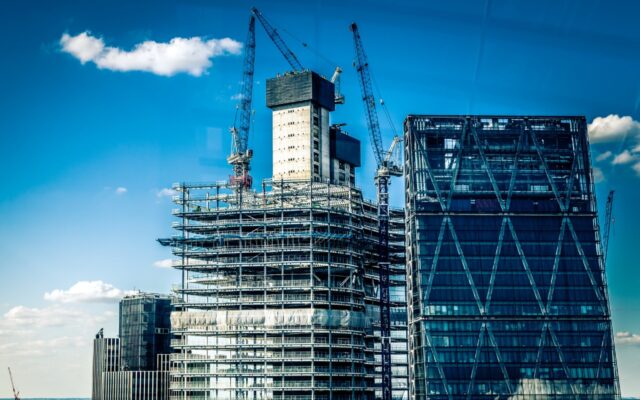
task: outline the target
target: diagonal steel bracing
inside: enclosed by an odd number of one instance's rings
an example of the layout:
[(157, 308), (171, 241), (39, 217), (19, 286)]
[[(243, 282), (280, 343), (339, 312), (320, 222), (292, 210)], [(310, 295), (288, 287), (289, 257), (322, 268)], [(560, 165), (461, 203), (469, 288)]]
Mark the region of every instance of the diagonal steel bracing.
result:
[[(580, 325), (590, 317), (575, 319), (568, 315), (559, 291), (564, 287), (564, 259), (584, 272), (584, 289), (593, 288), (597, 301), (591, 302), (606, 318), (606, 292), (592, 263), (592, 238), (583, 239), (582, 221), (593, 213), (593, 200), (585, 191), (585, 137), (578, 136), (584, 131), (568, 125), (565, 119), (554, 123), (544, 118), (515, 118), (506, 122), (509, 126), (499, 125), (505, 120), (480, 120), (476, 117), (463, 116), (453, 118), (444, 116), (442, 125), (430, 125), (424, 130), (434, 130), (434, 135), (421, 142), (421, 148), (431, 147), (422, 153), (427, 170), (422, 172), (428, 200), (440, 205), (442, 220), (435, 220), (429, 241), (429, 250), (434, 251), (423, 271), (427, 278), (426, 299), (435, 298), (435, 273), (443, 273), (445, 258), (450, 257), (461, 263), (462, 271), (454, 271), (460, 290), (472, 289), (457, 295), (467, 299), (466, 320), (472, 322), (464, 346), (469, 355), (462, 361), (468, 369), (463, 389), (454, 389), (461, 379), (448, 373), (449, 362), (434, 356), (433, 373), (437, 367), (442, 378), (450, 380), (447, 396), (457, 398), (459, 390), (467, 389), (464, 397), (472, 399), (485, 362), (486, 351), (491, 348), (510, 393), (525, 394), (520, 390), (532, 391), (562, 390), (545, 387), (527, 388), (509, 378), (513, 351), (524, 351), (511, 348), (503, 334), (509, 329), (527, 329), (535, 343), (527, 345), (531, 369), (521, 377), (554, 381), (554, 370), (542, 374), (540, 369), (548, 362), (556, 363), (557, 383), (566, 388), (563, 394), (573, 397), (584, 392), (585, 386), (576, 380), (579, 375), (573, 350), (564, 328), (565, 318)], [(497, 300), (503, 288), (524, 291), (532, 314), (522, 318), (498, 307)], [(598, 381), (605, 377), (609, 345), (607, 341), (610, 330), (589, 347)], [(461, 230), (466, 216), (472, 214), (480, 225), (484, 216), (490, 216), (492, 228), (485, 233), (477, 235)], [(526, 221), (541, 209), (540, 218), (548, 218), (535, 228)], [(475, 239), (483, 246), (495, 243), (495, 252), (484, 246), (471, 253), (468, 246), (475, 245)], [(486, 125), (489, 135), (505, 135), (494, 142), (482, 132)], [(512, 271), (518, 283), (509, 284), (507, 274)], [(605, 393), (598, 384), (594, 384), (593, 395)], [(508, 258), (511, 267), (503, 272), (501, 267)], [(497, 236), (497, 244), (487, 235), (489, 231)], [(480, 315), (476, 316), (471, 302), (475, 302)], [(476, 259), (482, 262), (480, 270), (476, 271)], [(432, 333), (439, 329), (437, 323), (431, 325)], [(545, 246), (542, 253), (536, 252), (536, 246)], [(450, 246), (452, 253), (445, 253), (444, 246)], [(451, 301), (442, 304), (457, 304), (453, 296)], [(483, 208), (479, 205), (492, 204), (491, 208)], [(569, 255), (565, 250), (576, 245)], [(530, 229), (545, 230), (538, 234)], [(552, 359), (545, 360), (548, 351)]]

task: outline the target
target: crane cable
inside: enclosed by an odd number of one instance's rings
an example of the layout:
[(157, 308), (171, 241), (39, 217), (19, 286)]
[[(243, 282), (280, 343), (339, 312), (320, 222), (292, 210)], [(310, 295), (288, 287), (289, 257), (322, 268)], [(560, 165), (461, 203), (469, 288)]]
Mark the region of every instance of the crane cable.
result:
[(285, 33), (289, 36), (295, 41), (297, 42), (303, 47), (307, 49), (313, 53), (329, 65), (329, 66), (333, 68), (340, 65), (323, 54), (317, 49), (306, 42), (303, 41), (296, 36), (285, 28), (276, 28), (280, 31)]
[[(285, 28), (280, 27), (272, 23), (273, 27), (280, 32), (283, 32), (295, 41), (299, 43), (300, 45), (313, 53), (325, 62), (328, 66), (332, 67), (338, 66), (340, 64), (326, 56), (313, 46), (304, 41)], [(383, 98), (382, 98), (380, 90), (374, 75), (369, 66), (369, 70), (373, 85), (388, 124), (393, 133), (393, 137), (398, 136), (396, 127), (391, 116), (391, 114)], [(383, 149), (385, 148), (383, 144)]]
[(393, 132), (394, 136), (397, 136), (397, 131), (395, 125), (392, 120), (391, 115), (382, 96), (381, 97), (381, 92), (377, 83), (375, 76), (371, 70), (371, 68), (369, 65), (369, 73), (371, 77), (375, 91), (377, 92), (380, 103), (386, 118), (389, 126)]

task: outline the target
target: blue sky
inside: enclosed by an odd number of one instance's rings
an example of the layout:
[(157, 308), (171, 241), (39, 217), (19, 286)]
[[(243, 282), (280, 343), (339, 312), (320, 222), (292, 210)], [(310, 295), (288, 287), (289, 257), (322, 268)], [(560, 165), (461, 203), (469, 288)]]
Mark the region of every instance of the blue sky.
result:
[[(171, 269), (154, 266), (171, 255), (154, 240), (171, 234), (171, 202), (166, 190), (175, 181), (225, 180), (229, 172), (225, 159), (231, 145), (227, 130), (233, 121), (243, 59), (230, 45), (218, 55), (219, 38), (245, 41), (249, 7), (257, 5), (278, 29), (305, 66), (329, 76), (337, 64), (343, 67), (342, 90), (348, 101), (333, 114), (333, 122), (348, 122), (346, 129), (363, 141), (364, 164), (356, 178), (373, 199), (373, 162), (354, 68), (349, 22), (358, 21), (377, 85), (399, 130), (407, 113), (460, 114), (464, 113), (585, 115), (592, 124), (592, 154), (600, 181), (597, 185), (599, 204), (603, 209), (609, 188), (616, 188), (615, 221), (610, 248), (608, 276), (623, 393), (640, 397), (640, 381), (633, 379), (640, 367), (640, 270), (635, 252), (640, 214), (636, 203), (640, 193), (640, 153), (633, 151), (640, 138), (640, 53), (639, 2), (569, 1), (379, 1), (290, 1), (268, 2), (188, 0), (135, 2), (5, 1), (0, 16), (0, 168), (0, 366), (10, 365), (25, 396), (87, 396), (90, 391), (91, 337), (103, 325), (108, 335), (117, 334), (117, 299), (129, 289), (167, 292), (180, 276)], [(264, 101), (264, 81), (288, 66), (261, 29), (257, 27), (255, 121), (249, 144), (254, 150), (253, 175), (257, 180), (271, 175), (270, 113)], [(180, 73), (184, 66), (174, 64), (174, 76), (119, 56), (145, 41), (166, 43), (175, 38), (197, 38), (211, 65)], [(108, 47), (122, 50), (111, 58), (93, 54), (84, 64), (60, 43), (64, 34), (74, 37), (85, 32)], [(401, 185), (398, 181), (393, 184), (392, 202), (402, 205)], [(11, 394), (7, 379), (0, 378), (0, 397)], [(381, 114), (387, 145), (393, 132)], [(113, 69), (146, 69), (151, 71), (117, 71)]]

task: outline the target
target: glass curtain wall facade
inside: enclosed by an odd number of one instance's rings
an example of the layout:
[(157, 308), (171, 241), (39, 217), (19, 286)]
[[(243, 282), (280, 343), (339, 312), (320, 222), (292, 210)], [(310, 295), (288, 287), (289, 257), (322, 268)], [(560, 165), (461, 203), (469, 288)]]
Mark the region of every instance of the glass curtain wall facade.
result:
[(405, 121), (406, 220), (410, 347), (410, 394), (412, 399), (612, 399), (620, 398), (604, 265), (602, 255), (585, 117), (417, 116), (409, 116)]
[(140, 293), (124, 297), (120, 302), (119, 319), (119, 333), (121, 349), (122, 369), (132, 371), (148, 371), (157, 369), (156, 360), (158, 354), (167, 354), (171, 352), (170, 345), (170, 331), (171, 297), (164, 295), (149, 293)]

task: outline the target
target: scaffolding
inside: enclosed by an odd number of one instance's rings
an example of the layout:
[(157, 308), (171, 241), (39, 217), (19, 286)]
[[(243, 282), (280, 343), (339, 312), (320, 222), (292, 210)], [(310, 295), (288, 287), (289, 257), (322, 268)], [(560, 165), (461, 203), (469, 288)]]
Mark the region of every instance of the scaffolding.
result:
[[(172, 361), (170, 390), (172, 399), (281, 399), (312, 400), (373, 399), (381, 396), (379, 275), (377, 268), (377, 205), (363, 199), (361, 191), (352, 186), (307, 181), (265, 180), (257, 191), (231, 187), (226, 183), (176, 183), (174, 236), (159, 242), (171, 247), (177, 257), (173, 266), (182, 272), (181, 282), (173, 288), (179, 298), (172, 316)], [(390, 254), (392, 294), (392, 347), (394, 351), (394, 399), (407, 398), (407, 354), (404, 252), (404, 211), (392, 209), (390, 224)]]

